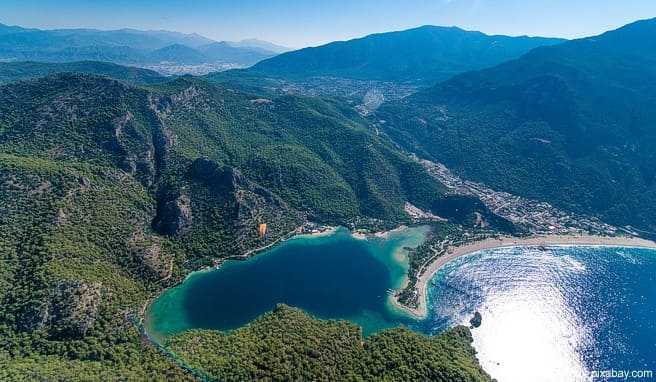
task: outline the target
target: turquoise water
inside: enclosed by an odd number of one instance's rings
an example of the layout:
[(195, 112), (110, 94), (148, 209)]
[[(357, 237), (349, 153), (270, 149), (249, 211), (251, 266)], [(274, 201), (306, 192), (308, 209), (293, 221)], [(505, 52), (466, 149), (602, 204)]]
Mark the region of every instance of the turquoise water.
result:
[(348, 319), (362, 326), (365, 334), (411, 321), (406, 314), (395, 309), (389, 303), (389, 290), (400, 287), (407, 272), (407, 258), (404, 254), (404, 247), (415, 247), (423, 241), (428, 227), (414, 227), (392, 233), (386, 238), (356, 239), (344, 228), (331, 235), (320, 237), (297, 237), (245, 261), (228, 261), (218, 269), (207, 272), (194, 273), (181, 285), (166, 292), (149, 307), (146, 323), (149, 333), (157, 339), (192, 328), (233, 329), (242, 326), (281, 303), (301, 308), (316, 317), (330, 319)]
[[(430, 317), (415, 328), (427, 333), (436, 333), (449, 326), (467, 323), (476, 310), (482, 314), (482, 325), (473, 331), (474, 345), (483, 368), (500, 382), (529, 381), (588, 381), (592, 372), (613, 370), (656, 371), (656, 250), (625, 248), (555, 246), (543, 251), (533, 248), (508, 248), (488, 250), (457, 259), (440, 270), (433, 279), (429, 295)], [(614, 378), (595, 378), (594, 381), (623, 380)], [(625, 380), (648, 380), (629, 377)]]
[(153, 303), (148, 312), (146, 326), (151, 335), (162, 337), (192, 328), (234, 329), (247, 323), (281, 302), (300, 307), (316, 317), (348, 319), (362, 326), (366, 334), (403, 324), (426, 334), (434, 334), (454, 325), (467, 324), (475, 311), (482, 313), (482, 325), (472, 331), (479, 359), (485, 370), (500, 382), (529, 381), (588, 381), (591, 372), (613, 370), (656, 370), (656, 251), (635, 248), (579, 247), (554, 246), (541, 251), (536, 248), (502, 248), (478, 252), (452, 261), (436, 273), (429, 287), (429, 315), (425, 320), (416, 321), (390, 306), (388, 291), (401, 285), (407, 269), (403, 248), (417, 246), (423, 239), (427, 228), (412, 228), (392, 235), (386, 239), (357, 240), (344, 229), (328, 237), (294, 239), (246, 261), (229, 262), (217, 270), (194, 274), (181, 285), (168, 291)]

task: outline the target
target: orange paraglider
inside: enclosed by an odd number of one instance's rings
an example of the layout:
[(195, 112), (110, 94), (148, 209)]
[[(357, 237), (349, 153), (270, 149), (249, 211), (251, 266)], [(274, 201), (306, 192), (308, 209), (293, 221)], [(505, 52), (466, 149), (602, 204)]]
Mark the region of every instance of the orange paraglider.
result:
[(267, 232), (267, 224), (265, 223), (260, 223), (259, 226), (258, 230), (260, 238), (264, 238)]

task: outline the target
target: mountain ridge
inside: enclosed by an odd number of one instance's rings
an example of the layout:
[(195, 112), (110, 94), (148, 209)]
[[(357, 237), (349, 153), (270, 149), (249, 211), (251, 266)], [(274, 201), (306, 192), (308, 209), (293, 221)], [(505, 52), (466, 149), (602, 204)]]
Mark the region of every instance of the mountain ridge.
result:
[(8, 62), (4, 63), (0, 62), (0, 84), (22, 80), (33, 79), (43, 77), (57, 73), (71, 72), (101, 75), (127, 82), (134, 85), (141, 84), (151, 84), (160, 82), (164, 82), (168, 79), (151, 70), (134, 67), (127, 67), (111, 63), (92, 61), (80, 61), (82, 62), (60, 63), (22, 62)]
[(439, 81), (461, 72), (493, 65), (517, 56), (536, 46), (561, 43), (562, 39), (527, 37), (490, 36), (480, 32), (466, 31), (457, 27), (422, 26), (406, 30), (374, 34), (346, 41), (337, 41), (317, 47), (306, 48), (282, 54), (257, 64), (249, 71), (275, 76), (288, 76), (292, 78), (315, 76), (324, 76), (347, 77), (358, 79), (433, 82)]
[(651, 127), (656, 119), (656, 64), (653, 47), (656, 42), (656, 18), (637, 22), (600, 35), (535, 49), (518, 58), (491, 68), (461, 74), (393, 104), (383, 105), (378, 118), (386, 121), (382, 128), (397, 142), (408, 149), (447, 164), (467, 177), (522, 196), (545, 200), (566, 209), (597, 215), (616, 225), (629, 225), (653, 231), (656, 212), (652, 207), (654, 198), (654, 153), (656, 133)]

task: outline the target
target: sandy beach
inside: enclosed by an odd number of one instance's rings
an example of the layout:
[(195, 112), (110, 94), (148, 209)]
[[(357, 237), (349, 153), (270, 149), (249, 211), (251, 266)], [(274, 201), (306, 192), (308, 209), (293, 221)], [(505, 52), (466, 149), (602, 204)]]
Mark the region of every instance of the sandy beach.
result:
[(299, 238), (303, 238), (320, 237), (333, 235), (337, 231), (339, 227), (331, 226), (325, 226), (327, 227), (323, 227), (316, 232), (299, 233), (293, 236), (292, 239)]
[(419, 298), (419, 304), (417, 308), (411, 308), (399, 303), (395, 297), (391, 298), (394, 305), (403, 309), (417, 318), (424, 318), (427, 314), (427, 284), (438, 270), (447, 263), (459, 257), (482, 250), (502, 247), (531, 246), (575, 245), (586, 246), (608, 246), (656, 248), (656, 242), (644, 239), (629, 237), (609, 237), (585, 235), (545, 235), (522, 238), (514, 237), (501, 237), (482, 240), (455, 247), (449, 247), (446, 254), (437, 258), (422, 270), (417, 282), (416, 287)]
[(392, 234), (398, 232), (400, 232), (408, 228), (406, 225), (400, 225), (400, 226), (391, 230), (386, 231), (382, 231), (373, 233), (374, 238), (375, 237), (382, 238), (387, 238)]
[(367, 238), (367, 234), (362, 232), (351, 232), (351, 236), (356, 239), (359, 240), (366, 240)]
[(365, 240), (369, 237), (384, 238), (388, 238), (392, 234), (403, 231), (409, 227), (405, 225), (401, 225), (396, 228), (386, 231), (382, 231), (372, 232), (356, 230), (357, 231), (351, 231), (351, 236), (356, 239), (361, 240)]

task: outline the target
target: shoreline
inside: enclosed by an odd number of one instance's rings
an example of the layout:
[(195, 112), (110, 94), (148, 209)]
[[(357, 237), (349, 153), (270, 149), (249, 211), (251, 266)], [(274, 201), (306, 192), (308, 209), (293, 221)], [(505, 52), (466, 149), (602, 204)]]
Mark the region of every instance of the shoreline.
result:
[[(631, 247), (656, 249), (656, 242), (642, 238), (623, 236), (612, 237), (588, 235), (541, 235), (523, 238), (506, 236), (481, 240), (454, 247), (448, 247), (443, 255), (436, 258), (421, 271), (414, 289), (418, 295), (418, 307), (410, 307), (400, 303), (397, 298), (397, 293), (390, 297), (393, 306), (402, 310), (418, 320), (427, 317), (427, 285), (438, 270), (451, 261), (463, 256), (484, 250), (509, 247), (571, 246)], [(406, 287), (402, 286), (396, 293)]]
[(287, 240), (292, 240), (300, 238), (313, 238), (330, 236), (336, 233), (340, 228), (339, 226), (323, 226), (316, 232), (298, 233), (288, 238)]
[(351, 237), (358, 240), (366, 240), (370, 238), (378, 238), (387, 239), (391, 235), (402, 231), (416, 225), (408, 225), (402, 224), (395, 228), (384, 231), (376, 231), (372, 232), (367, 230), (360, 229), (350, 230), (349, 229)]
[[(302, 225), (282, 236), (276, 240), (266, 245), (249, 250), (239, 255), (235, 255), (213, 260), (213, 264), (201, 267), (201, 268), (187, 272), (181, 279), (159, 291), (144, 302), (138, 312), (138, 323), (145, 328), (147, 327), (147, 314), (148, 309), (152, 303), (168, 291), (179, 286), (190, 278), (198, 274), (214, 271), (219, 268), (227, 261), (244, 261), (254, 257), (274, 247), (287, 241), (302, 238), (310, 239), (314, 238), (327, 237), (336, 234), (342, 226), (323, 226), (319, 228), (318, 232), (309, 232), (303, 233), (304, 225)], [(145, 332), (151, 337), (147, 330)]]
[[(249, 250), (239, 255), (234, 255), (219, 259), (213, 259), (214, 264), (205, 266), (198, 269), (187, 272), (181, 279), (159, 291), (144, 302), (138, 312), (138, 323), (146, 329), (147, 325), (147, 313), (148, 309), (152, 303), (168, 291), (177, 287), (195, 275), (213, 271), (223, 266), (226, 261), (244, 261), (259, 255), (275, 246), (291, 240), (300, 239), (311, 239), (331, 236), (335, 234), (346, 227), (340, 226), (320, 226), (316, 232), (302, 232), (306, 226), (302, 225), (282, 236), (276, 240), (264, 246)], [(349, 230), (349, 235), (355, 239), (366, 240), (370, 238), (386, 238), (392, 233), (403, 231), (410, 227), (402, 225), (390, 230), (367, 233)], [(151, 337), (147, 330), (144, 331)], [(165, 281), (164, 279), (159, 281)]]
[(381, 231), (372, 233), (371, 235), (378, 238), (389, 238), (390, 235), (396, 233), (401, 232), (410, 227), (406, 225), (401, 225), (393, 229), (385, 231)]
[[(212, 259), (213, 264), (205, 266), (195, 270), (191, 270), (173, 284), (165, 287), (146, 300), (139, 310), (138, 316), (139, 318), (138, 323), (146, 329), (147, 319), (146, 313), (151, 304), (165, 293), (170, 290), (177, 287), (195, 275), (212, 271), (222, 266), (225, 261), (243, 261), (255, 256), (269, 248), (300, 235), (296, 233), (304, 227), (300, 226), (292, 231), (282, 236), (273, 242), (261, 247), (255, 248), (247, 251), (239, 255), (229, 256), (225, 258), (217, 259)], [(331, 233), (335, 233), (336, 227), (330, 227), (331, 229), (335, 228)], [(151, 337), (147, 330), (144, 332)], [(313, 236), (313, 234), (307, 234), (307, 236)], [(158, 281), (166, 281), (164, 279)]]

